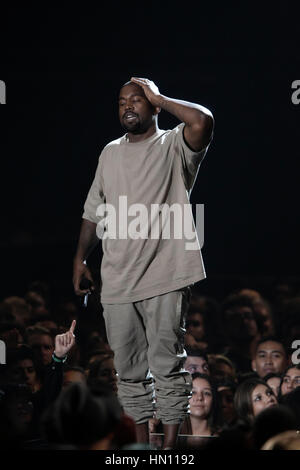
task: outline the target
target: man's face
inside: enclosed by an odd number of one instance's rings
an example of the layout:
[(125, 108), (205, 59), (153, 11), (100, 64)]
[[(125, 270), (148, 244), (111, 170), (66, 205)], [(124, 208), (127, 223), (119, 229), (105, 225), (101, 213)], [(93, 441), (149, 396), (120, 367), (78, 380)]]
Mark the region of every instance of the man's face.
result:
[(190, 314), (186, 323), (186, 325), (187, 333), (192, 335), (197, 341), (201, 341), (204, 337), (205, 336), (204, 321), (203, 317), (201, 313), (193, 313), (195, 314)]
[(184, 365), (185, 369), (186, 370), (190, 372), (190, 374), (193, 374), (197, 372), (208, 375), (210, 374), (208, 362), (202, 357), (190, 356), (188, 356), (186, 360)]
[(121, 88), (119, 96), (119, 117), (122, 128), (128, 132), (135, 134), (141, 134), (147, 131), (152, 124), (154, 119), (154, 115), (155, 111), (154, 108), (146, 97), (141, 86), (131, 83)]
[(63, 388), (65, 388), (70, 385), (74, 383), (86, 384), (86, 380), (85, 376), (82, 372), (74, 370), (69, 370), (71, 371), (64, 371), (63, 378)]
[(252, 308), (248, 306), (239, 306), (241, 307), (236, 307), (233, 311), (227, 314), (227, 326), (230, 330), (231, 336), (240, 340), (243, 339), (247, 340), (251, 338), (255, 337), (258, 331), (257, 325)]
[(287, 365), (287, 360), (284, 348), (282, 344), (275, 341), (266, 341), (258, 346), (256, 353), (255, 358), (252, 362), (252, 367), (254, 371), (256, 371), (261, 378), (265, 377), (268, 373), (276, 373), (280, 374), (283, 373)]
[(38, 380), (37, 377), (35, 368), (32, 360), (28, 358), (29, 359), (24, 359), (20, 361), (19, 362), (19, 366), (20, 370), (22, 373), (25, 380), (25, 382), (30, 388), (32, 392), (35, 392), (35, 388), (37, 385)]
[(52, 339), (49, 335), (45, 334), (35, 334), (37, 335), (32, 335), (29, 339), (29, 346), (30, 346), (39, 353), (41, 358), (44, 365), (51, 363), (52, 359), (52, 355), (54, 351), (54, 343)]

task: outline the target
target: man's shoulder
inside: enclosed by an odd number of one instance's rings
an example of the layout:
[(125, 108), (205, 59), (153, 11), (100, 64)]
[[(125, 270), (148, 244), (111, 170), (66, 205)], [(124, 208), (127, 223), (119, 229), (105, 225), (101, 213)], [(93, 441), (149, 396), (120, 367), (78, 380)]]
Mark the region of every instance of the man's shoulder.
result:
[(120, 146), (124, 140), (124, 135), (120, 137), (109, 142), (104, 146), (103, 150), (110, 150), (111, 148)]

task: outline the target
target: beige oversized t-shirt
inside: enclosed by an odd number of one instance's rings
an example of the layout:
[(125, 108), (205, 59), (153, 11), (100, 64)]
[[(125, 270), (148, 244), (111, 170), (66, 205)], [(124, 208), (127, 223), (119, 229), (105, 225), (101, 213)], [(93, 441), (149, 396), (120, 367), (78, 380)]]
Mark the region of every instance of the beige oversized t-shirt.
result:
[(97, 224), (97, 235), (105, 234), (102, 240), (103, 255), (101, 267), (101, 302), (119, 304), (139, 301), (179, 289), (206, 278), (199, 244), (194, 224), (189, 198), (200, 164), (206, 153), (208, 146), (200, 152), (193, 152), (186, 144), (183, 137), (184, 122), (170, 130), (160, 130), (145, 140), (135, 143), (127, 141), (126, 135), (106, 145), (100, 155), (95, 177), (85, 202), (83, 218)]

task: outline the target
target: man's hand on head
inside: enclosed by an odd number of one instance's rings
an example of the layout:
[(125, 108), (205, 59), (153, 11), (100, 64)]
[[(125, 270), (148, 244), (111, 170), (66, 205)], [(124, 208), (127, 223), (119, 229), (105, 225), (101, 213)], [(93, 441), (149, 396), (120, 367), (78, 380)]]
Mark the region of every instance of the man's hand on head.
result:
[(131, 77), (130, 81), (142, 87), (146, 97), (149, 101), (154, 107), (160, 107), (160, 99), (159, 101), (160, 96), (161, 96), (158, 88), (153, 81), (150, 80), (145, 78)]

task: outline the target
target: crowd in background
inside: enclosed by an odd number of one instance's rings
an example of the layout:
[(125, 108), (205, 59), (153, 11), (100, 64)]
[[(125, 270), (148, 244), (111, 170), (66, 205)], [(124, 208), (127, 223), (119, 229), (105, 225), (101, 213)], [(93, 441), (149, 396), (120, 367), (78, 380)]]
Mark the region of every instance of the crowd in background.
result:
[[(243, 288), (234, 289), (221, 299), (201, 294), (201, 285), (193, 288), (190, 308), (186, 320), (185, 348), (187, 355), (184, 366), (192, 375), (192, 389), (188, 414), (180, 429), (177, 448), (212, 449), (300, 449), (300, 346), (300, 282), (291, 283), (282, 281), (275, 283), (266, 294), (246, 284)], [(76, 297), (58, 298), (51, 292), (51, 283), (36, 281), (27, 286), (22, 296), (14, 296), (3, 298), (0, 307), (0, 334), (2, 357), (0, 368), (0, 441), (3, 448), (20, 449), (119, 449), (138, 448), (133, 419), (125, 414), (118, 399), (118, 376), (114, 366), (114, 355), (107, 342), (101, 307), (97, 293), (90, 295), (87, 309)], [(149, 423), (151, 442), (139, 448), (160, 448), (162, 426), (155, 416), (155, 396), (153, 396), (153, 418)]]

